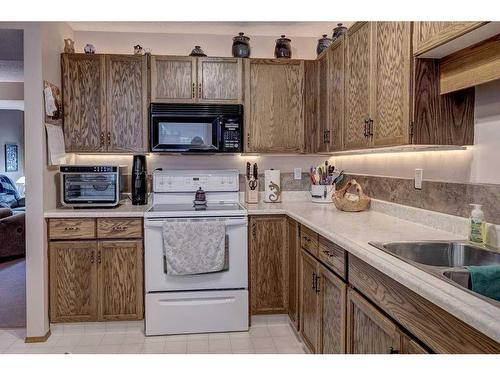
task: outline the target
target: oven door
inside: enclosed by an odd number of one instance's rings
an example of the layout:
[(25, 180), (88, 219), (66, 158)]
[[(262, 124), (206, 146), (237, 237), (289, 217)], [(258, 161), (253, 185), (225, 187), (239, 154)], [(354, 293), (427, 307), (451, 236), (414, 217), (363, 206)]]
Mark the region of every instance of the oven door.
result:
[(151, 118), (151, 151), (156, 152), (216, 152), (220, 150), (221, 146), (221, 127), (222, 121), (220, 117), (215, 115), (203, 116), (179, 116), (157, 115), (153, 114)]
[[(145, 229), (145, 282), (146, 292), (186, 291), (201, 290), (232, 289), (245, 289), (248, 285), (247, 217), (226, 217), (225, 221), (226, 227), (226, 238), (228, 249), (229, 265), (225, 271), (203, 274), (177, 276), (169, 275), (165, 272), (162, 230), (164, 219), (146, 219), (144, 223)], [(194, 218), (202, 221), (206, 218)]]

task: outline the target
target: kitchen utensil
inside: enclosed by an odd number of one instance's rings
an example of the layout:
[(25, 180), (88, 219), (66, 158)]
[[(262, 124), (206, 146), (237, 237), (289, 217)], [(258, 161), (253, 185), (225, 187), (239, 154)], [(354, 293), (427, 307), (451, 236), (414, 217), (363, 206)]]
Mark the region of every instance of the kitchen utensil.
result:
[(250, 180), (250, 173), (251, 165), (248, 161), (246, 164), (246, 176), (247, 180)]
[(292, 55), (291, 46), (291, 40), (284, 35), (280, 35), (282, 36), (280, 38), (276, 40), (275, 53), (275, 57), (278, 58), (290, 59)]
[(332, 203), (332, 196), (335, 189), (334, 185), (311, 185), (311, 192), (310, 190), (311, 197), (311, 201), (315, 203)]
[[(346, 185), (346, 186), (332, 194), (332, 198), (335, 205), (337, 209), (344, 211), (353, 212), (357, 212), (366, 210), (370, 205), (371, 199), (367, 196), (363, 192), (362, 188), (356, 180), (352, 179)], [(348, 191), (351, 187), (355, 187), (356, 194), (351, 194), (347, 196)]]
[(258, 168), (257, 163), (254, 163), (253, 168), (253, 176), (255, 180), (258, 180)]
[(250, 38), (246, 36), (245, 37), (243, 32), (240, 32), (238, 36), (233, 37), (232, 51), (233, 57), (242, 58), (246, 58), (250, 57), (250, 46), (249, 42)]

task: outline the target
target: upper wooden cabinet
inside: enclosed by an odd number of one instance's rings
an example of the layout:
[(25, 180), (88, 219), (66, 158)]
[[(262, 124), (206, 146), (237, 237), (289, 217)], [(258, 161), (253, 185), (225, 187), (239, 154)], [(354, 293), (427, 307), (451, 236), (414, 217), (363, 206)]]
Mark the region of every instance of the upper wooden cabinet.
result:
[(414, 22), (413, 43), (413, 55), (419, 55), (452, 40), (488, 23), (486, 22), (471, 22), (455, 21), (451, 22), (441, 21), (419, 21)]
[(242, 102), (243, 98), (243, 68), (242, 59), (234, 58), (202, 57), (198, 59), (198, 102), (231, 103), (238, 104)]
[(243, 96), (243, 81), (242, 60), (235, 58), (167, 56), (151, 56), (151, 102), (180, 103), (191, 103), (195, 102), (237, 104), (242, 102)]
[(287, 265), (288, 255), (287, 246), (287, 224), (285, 216), (251, 216), (249, 223), (249, 234), (250, 304), (251, 314), (287, 313), (288, 309), (288, 289), (287, 282), (288, 278)]
[(373, 120), (370, 124), (369, 135), (372, 139), (373, 146), (391, 146), (409, 143), (411, 69), (411, 27), (410, 22), (372, 22), (374, 40), (373, 49), (373, 75), (374, 105), (372, 106)]
[(247, 130), (247, 137), (246, 152), (303, 152), (304, 145), (304, 60), (268, 60), (252, 59), (244, 61), (246, 65), (245, 92), (245, 126)]
[(62, 69), (62, 75), (64, 126), (66, 152), (88, 152), (105, 151), (106, 147), (104, 140), (104, 134), (106, 130), (106, 103), (105, 80), (105, 56), (94, 54), (63, 54), (61, 59)]
[(64, 112), (64, 129), (66, 148), (66, 152), (146, 152), (148, 147), (147, 94), (147, 56), (75, 54), (62, 54), (62, 77)]
[(344, 89), (345, 85), (344, 78), (345, 61), (344, 42), (344, 36), (341, 36), (318, 60), (318, 95), (319, 97), (317, 143), (316, 152), (323, 152), (340, 151), (343, 147), (344, 109)]
[(367, 131), (367, 122), (370, 118), (372, 111), (373, 100), (372, 96), (374, 84), (372, 68), (372, 57), (373, 53), (372, 49), (373, 27), (372, 23), (365, 22), (355, 24), (347, 31), (346, 38), (345, 103), (344, 147), (348, 149), (365, 148), (369, 146), (370, 142)]
[(147, 62), (145, 56), (107, 55), (106, 59), (107, 95), (106, 115), (107, 123), (107, 152), (129, 152), (148, 151), (148, 136), (147, 77)]

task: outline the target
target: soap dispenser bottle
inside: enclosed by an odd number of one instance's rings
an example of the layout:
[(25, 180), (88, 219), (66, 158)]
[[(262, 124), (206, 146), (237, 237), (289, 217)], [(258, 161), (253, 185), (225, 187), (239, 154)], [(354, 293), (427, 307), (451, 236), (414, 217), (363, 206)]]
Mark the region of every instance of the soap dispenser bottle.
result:
[(471, 212), (470, 218), (469, 239), (471, 242), (480, 243), (484, 243), (485, 237), (484, 239), (485, 229), (484, 214), (482, 210), (482, 205), (478, 204), (471, 204), (472, 208), (473, 208)]

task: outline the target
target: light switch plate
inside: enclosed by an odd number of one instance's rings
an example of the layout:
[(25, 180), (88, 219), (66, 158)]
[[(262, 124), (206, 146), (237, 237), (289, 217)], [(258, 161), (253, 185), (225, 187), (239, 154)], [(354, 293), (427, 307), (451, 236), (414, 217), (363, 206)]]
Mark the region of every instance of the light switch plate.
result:
[(302, 178), (302, 169), (300, 168), (294, 168), (294, 179), (297, 180), (301, 180)]
[(414, 182), (414, 188), (417, 189), (422, 189), (423, 170), (424, 169), (418, 168), (415, 169)]

